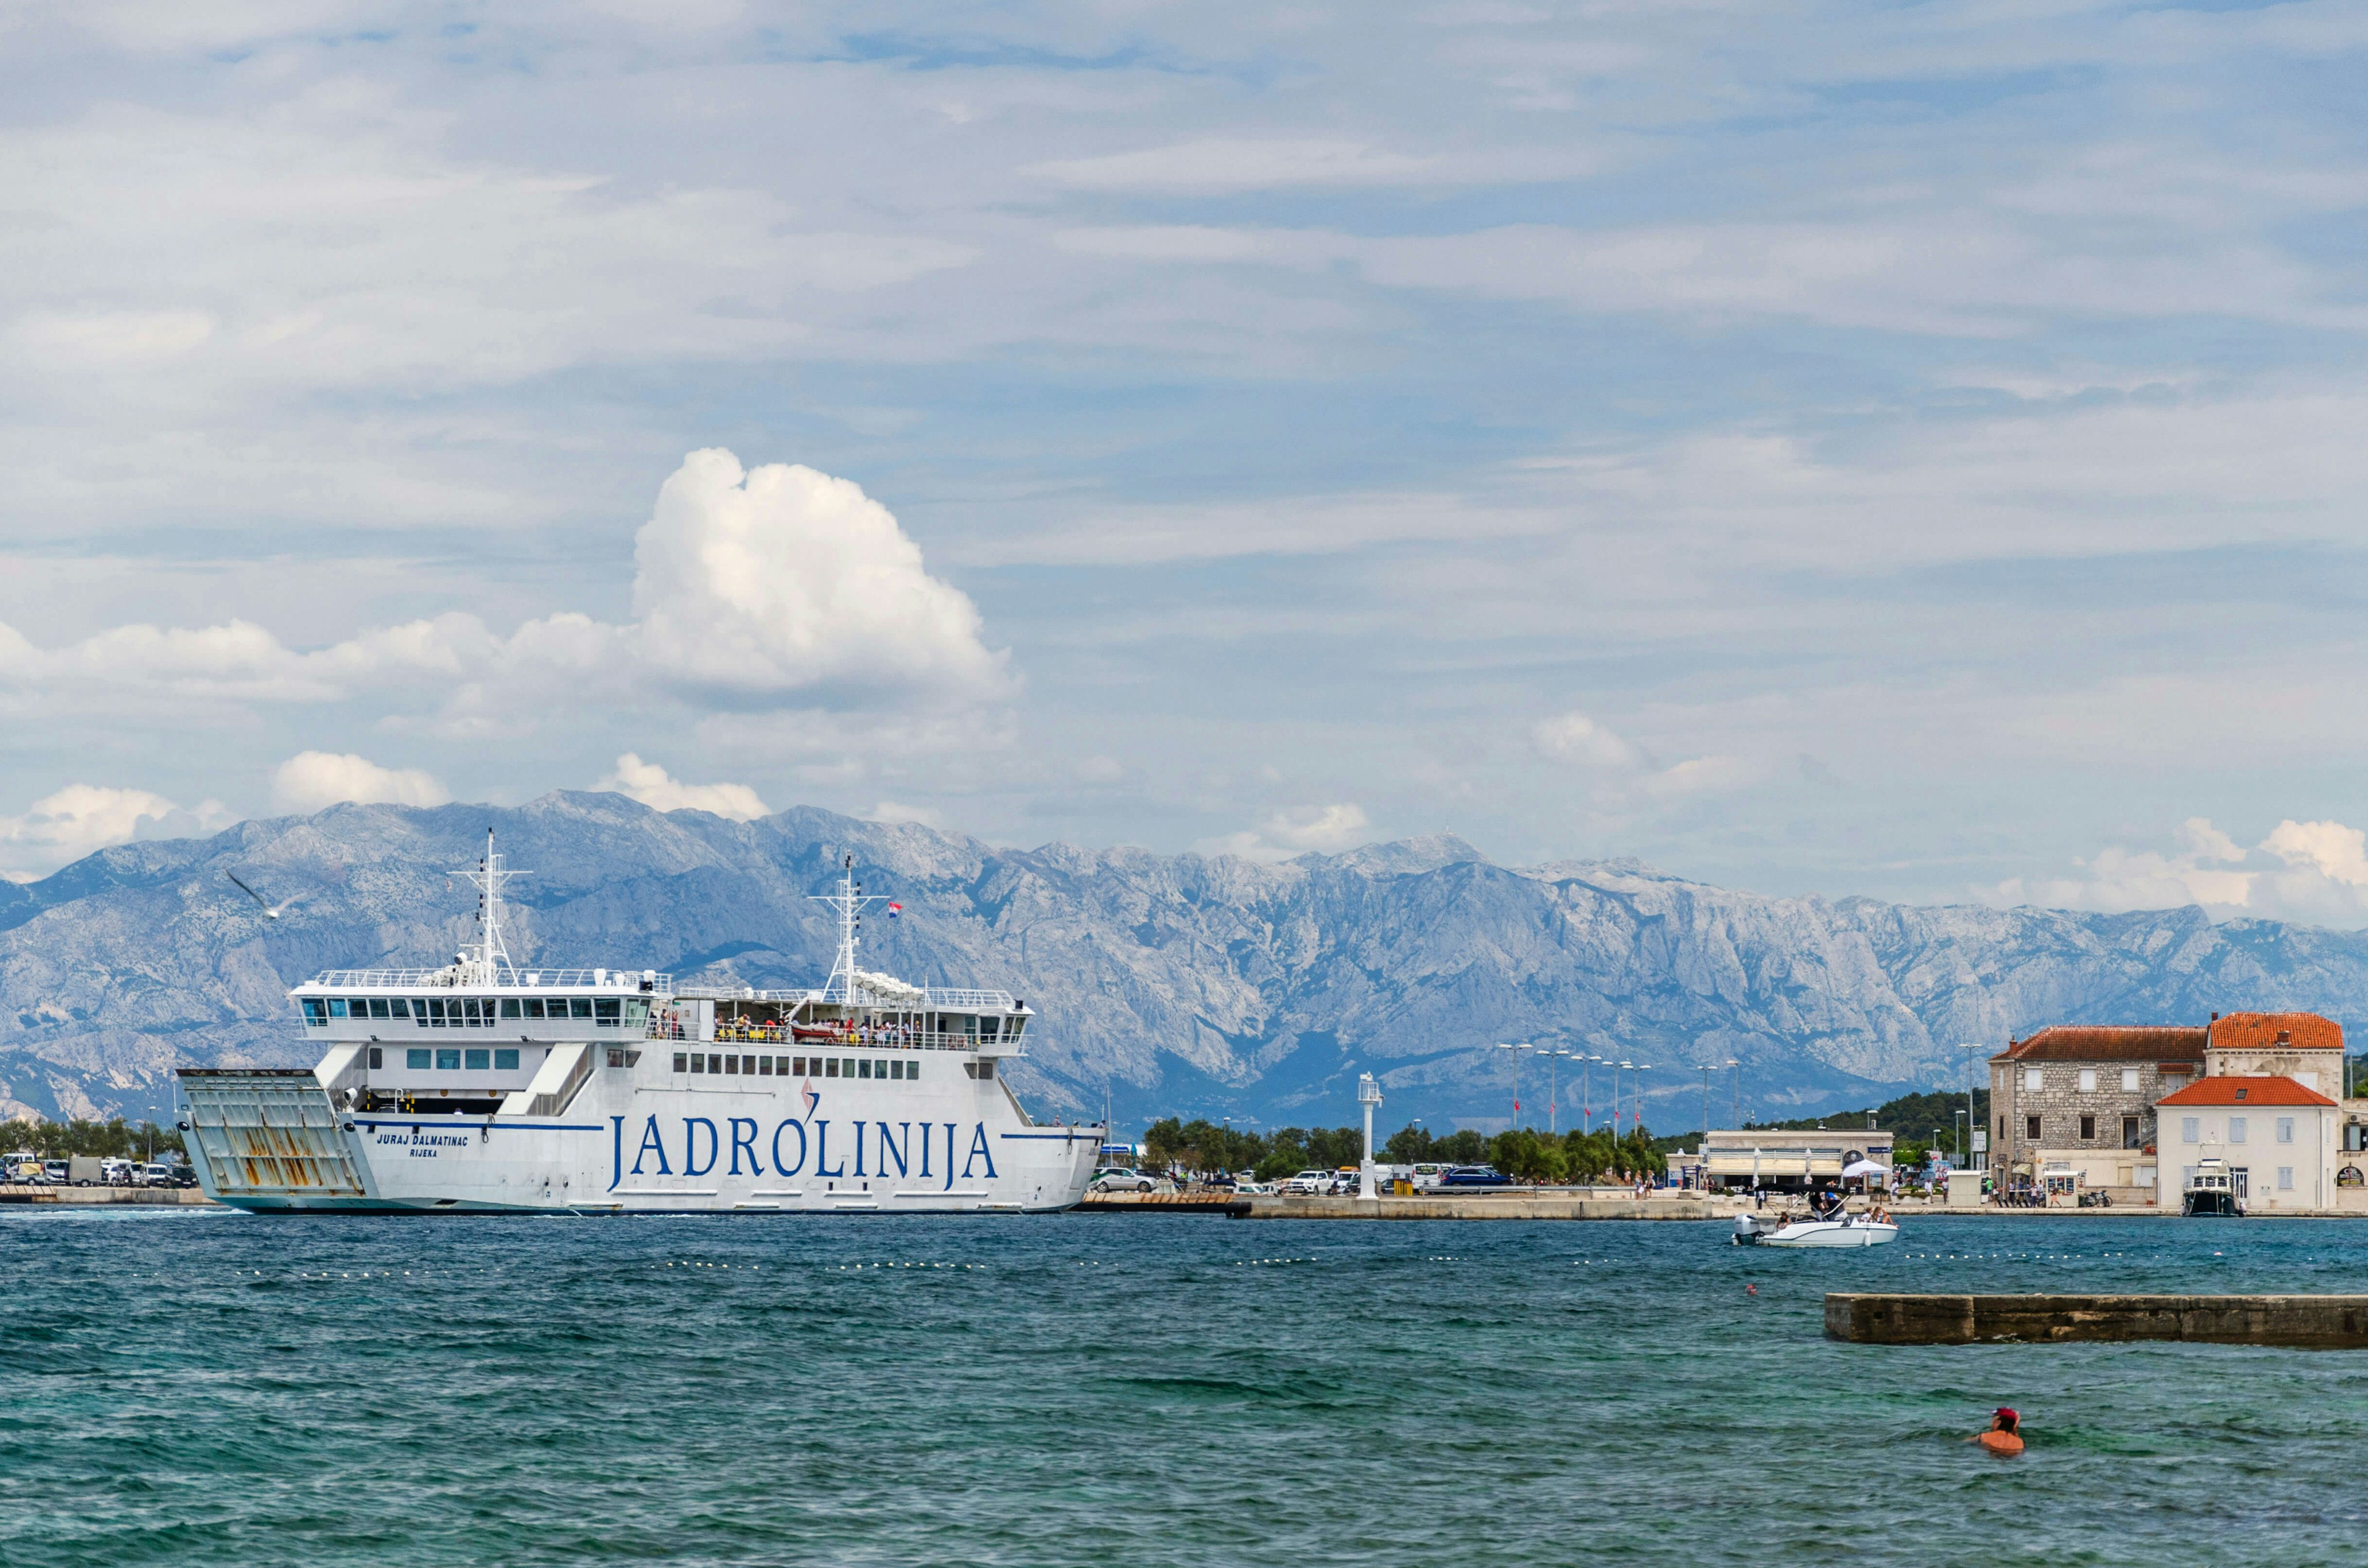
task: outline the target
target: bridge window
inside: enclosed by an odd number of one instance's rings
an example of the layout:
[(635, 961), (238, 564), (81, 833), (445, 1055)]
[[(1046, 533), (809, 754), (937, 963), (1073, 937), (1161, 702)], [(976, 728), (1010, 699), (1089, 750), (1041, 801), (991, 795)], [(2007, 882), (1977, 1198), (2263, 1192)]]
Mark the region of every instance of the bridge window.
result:
[(542, 999), (538, 997), (523, 998), (521, 1005), (524, 1017), (530, 1019), (542, 1019), (544, 1016), (544, 1004)]
[(459, 1071), (461, 1067), (461, 1050), (438, 1048), (435, 1051), (437, 1071)]
[(465, 1052), (465, 1070), (472, 1072), (487, 1071), (490, 1067), (490, 1051), (484, 1048), (470, 1048)]
[(329, 1017), (338, 1019), (342, 1019), (347, 1017), (347, 1004), (344, 998), (329, 998), (326, 1003)]
[(313, 1028), (325, 1027), (328, 1016), (324, 1000), (316, 998), (302, 998), (302, 1004), (307, 1027)]
[(426, 1048), (412, 1048), (406, 1050), (406, 1070), (424, 1071), (431, 1068), (432, 1051)]
[(621, 1010), (621, 1000), (618, 998), (600, 998), (594, 1003), (597, 1027), (610, 1028), (620, 1028)]
[(445, 1005), (442, 999), (431, 998), (426, 1002), (428, 1021), (431, 1027), (439, 1028), (446, 1027), (445, 1013)]
[(515, 1048), (496, 1049), (494, 1052), (494, 1066), (496, 1071), (516, 1071), (519, 1064), (519, 1051)]
[(368, 1003), (370, 1017), (375, 1019), (383, 1019), (390, 1017), (388, 1000), (381, 998), (370, 998)]
[(592, 999), (585, 997), (569, 998), (569, 1017), (574, 1019), (587, 1019), (593, 1017)]
[(521, 1017), (520, 1001), (514, 997), (503, 997), (500, 1002), (500, 1017), (505, 1019), (517, 1019)]
[(353, 998), (348, 1001), (348, 1017), (358, 1019), (365, 1019), (370, 1016), (368, 1001), (363, 998)]

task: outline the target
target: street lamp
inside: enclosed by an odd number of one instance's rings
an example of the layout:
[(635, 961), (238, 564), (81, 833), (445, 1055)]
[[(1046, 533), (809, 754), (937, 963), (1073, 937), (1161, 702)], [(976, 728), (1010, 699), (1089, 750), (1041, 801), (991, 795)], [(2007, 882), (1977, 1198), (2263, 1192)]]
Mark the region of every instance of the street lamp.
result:
[(1695, 1069), (1703, 1074), (1702, 1087), (1702, 1130), (1706, 1145), (1707, 1133), (1710, 1130), (1710, 1117), (1709, 1099), (1712, 1075), (1718, 1070), (1715, 1065), (1703, 1065)]
[[(1965, 1115), (1969, 1131), (1974, 1126), (1974, 1085), (1973, 1075), (1977, 1069), (1975, 1058), (1968, 1057), (1967, 1103)], [(1960, 1048), (1970, 1052), (1983, 1049), (1981, 1042), (1960, 1042)], [(2004, 1182), (2002, 1177), (1999, 1185), (2003, 1188)]]
[[(1515, 1113), (1513, 1123), (1518, 1128), (1520, 1118), (1519, 1070), (1519, 1057), (1512, 1058), (1513, 1065), (1513, 1106)], [(1497, 1049), (1512, 1051), (1520, 1048), (1512, 1042), (1497, 1042)]]
[(1736, 1059), (1728, 1059), (1724, 1065), (1734, 1070), (1733, 1108), (1734, 1124), (1738, 1130), (1742, 1126), (1739, 1110), (1739, 1062)]
[(1573, 1052), (1563, 1049), (1556, 1049), (1545, 1053), (1550, 1057), (1550, 1136), (1558, 1136), (1558, 1076), (1559, 1060), (1572, 1056)]

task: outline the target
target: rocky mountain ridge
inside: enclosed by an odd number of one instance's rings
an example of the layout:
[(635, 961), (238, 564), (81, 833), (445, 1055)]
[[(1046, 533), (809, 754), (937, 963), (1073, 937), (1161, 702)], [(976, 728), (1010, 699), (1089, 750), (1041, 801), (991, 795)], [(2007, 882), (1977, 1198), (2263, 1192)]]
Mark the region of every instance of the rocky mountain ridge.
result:
[[(100, 852), (36, 884), (0, 886), (0, 1113), (163, 1115), (176, 1064), (298, 1062), (308, 1058), (284, 990), (324, 967), (442, 962), (468, 936), (474, 894), (450, 871), (473, 862), (489, 825), (517, 867), (512, 949), (522, 960), (672, 970), (680, 978), (778, 986), (820, 983), (836, 943), (827, 912), (813, 902), (844, 853), (905, 913), (866, 926), (865, 965), (940, 983), (1004, 985), (1044, 1015), (1019, 1080), (1040, 1114), (1227, 1115), (1262, 1126), (1351, 1122), (1357, 1074), (1375, 1072), (1389, 1096), (1382, 1121), (1497, 1128), (1510, 1119), (1517, 1085), (1527, 1120), (1549, 1115), (1536, 1060), (1497, 1046), (1513, 1040), (1652, 1064), (1634, 1074), (1651, 1125), (1698, 1125), (1710, 1066), (1713, 1118), (1804, 1113), (1966, 1082), (1969, 1056), (2050, 1021), (2172, 1022), (2242, 1008), (2308, 1008), (2347, 1021), (2368, 1001), (2368, 937), (2253, 920), (2214, 926), (2193, 908), (2115, 915), (1755, 895), (1692, 882), (1628, 860), (1501, 868), (1452, 836), (1410, 840), (1276, 864), (1060, 845), (1015, 851), (911, 824), (876, 824), (803, 808), (741, 824), (693, 811), (660, 813), (619, 796), (558, 792), (520, 808), (337, 806), (316, 815), (247, 822), (208, 838), (141, 843)], [(1599, 1071), (1577, 1091), (1554, 1085), (1555, 1116), (1603, 1115), (1610, 1089)], [(228, 880), (232, 870), (291, 908), (272, 922)]]

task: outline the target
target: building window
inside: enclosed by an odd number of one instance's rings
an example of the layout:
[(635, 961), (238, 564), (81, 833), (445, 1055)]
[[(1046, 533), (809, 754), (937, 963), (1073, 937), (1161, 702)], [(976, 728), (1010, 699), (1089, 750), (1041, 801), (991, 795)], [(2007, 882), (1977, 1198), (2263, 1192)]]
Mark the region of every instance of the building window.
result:
[(432, 1053), (430, 1050), (425, 1048), (406, 1049), (406, 1069), (413, 1071), (424, 1071), (431, 1068)]
[(2199, 1119), (2195, 1117), (2183, 1117), (2180, 1123), (2182, 1142), (2192, 1144), (2199, 1142), (2200, 1139), (2199, 1125)]
[(2275, 1136), (2277, 1142), (2289, 1144), (2294, 1142), (2294, 1131), (2295, 1119), (2288, 1116), (2276, 1119)]
[(458, 1049), (439, 1049), (435, 1050), (436, 1070), (442, 1072), (460, 1071), (461, 1051)]
[(2026, 1116), (2026, 1140), (2036, 1143), (2040, 1139), (2042, 1123), (2040, 1116)]
[(2122, 1119), (2122, 1147), (2125, 1150), (2140, 1150), (2143, 1146), (2141, 1129), (2141, 1118), (2135, 1115), (2124, 1115)]
[(498, 1071), (516, 1071), (519, 1065), (519, 1051), (514, 1048), (504, 1048), (494, 1051), (494, 1068)]
[(2228, 1142), (2232, 1144), (2241, 1144), (2248, 1142), (2248, 1119), (2243, 1117), (2231, 1116), (2228, 1122)]
[(2097, 1086), (2097, 1074), (2094, 1068), (2078, 1070), (2078, 1091), (2085, 1094), (2095, 1093)]
[(2277, 1168), (2277, 1186), (2280, 1190), (2290, 1191), (2294, 1188), (2294, 1167), (2283, 1166)]
[(2038, 1092), (2043, 1086), (2043, 1069), (2036, 1067), (2026, 1067), (2023, 1074), (2023, 1089), (2028, 1092)]
[(2084, 1115), (2079, 1118), (2081, 1142), (2093, 1142), (2095, 1138), (2095, 1117), (2091, 1115)]
[(2121, 1071), (2121, 1089), (2126, 1093), (2135, 1093), (2140, 1091), (2140, 1078), (2139, 1070), (2135, 1068), (2125, 1068)]
[(2001, 1114), (1998, 1119), (1997, 1137), (2003, 1142), (2007, 1136), (2007, 1119)]

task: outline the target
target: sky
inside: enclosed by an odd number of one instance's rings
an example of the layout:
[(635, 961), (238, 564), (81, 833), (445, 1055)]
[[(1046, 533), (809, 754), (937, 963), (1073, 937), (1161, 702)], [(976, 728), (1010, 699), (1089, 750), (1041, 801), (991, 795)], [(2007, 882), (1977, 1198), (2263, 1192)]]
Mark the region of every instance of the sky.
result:
[(815, 5), (17, 0), (0, 25), (0, 875), (38, 877), (104, 845), (351, 800), (521, 801), (565, 787), (746, 816), (803, 803), (1027, 846), (1053, 839), (1269, 858), (1446, 831), (1511, 864), (1622, 856), (1763, 892), (2212, 912), (2368, 925), (2362, 623), (2368, 415), (2368, 6), (2077, 4)]

